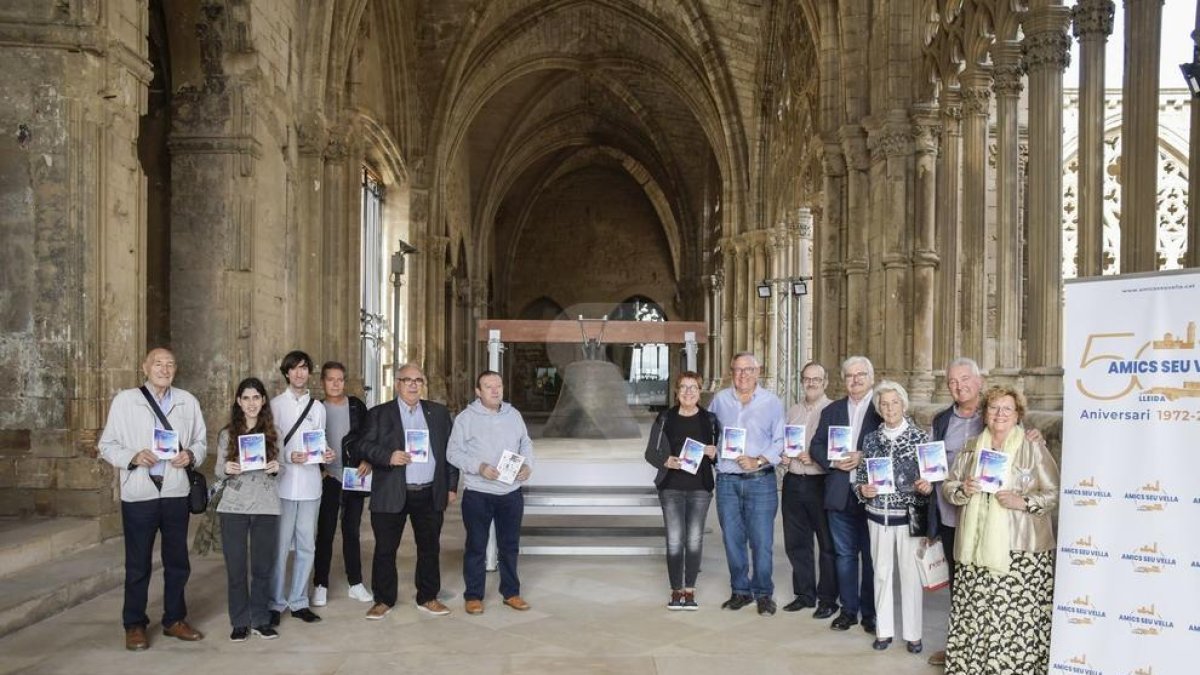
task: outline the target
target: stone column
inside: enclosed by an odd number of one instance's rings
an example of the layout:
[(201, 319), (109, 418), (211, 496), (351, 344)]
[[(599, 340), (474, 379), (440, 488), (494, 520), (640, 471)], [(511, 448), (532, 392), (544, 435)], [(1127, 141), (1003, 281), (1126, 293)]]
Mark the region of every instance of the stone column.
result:
[(841, 339), (844, 335), (841, 308), (844, 268), (841, 243), (845, 228), (844, 198), (846, 170), (845, 157), (839, 144), (827, 141), (824, 145), (823, 162), (824, 184), (824, 206), (819, 238), (815, 247), (815, 262), (819, 265), (820, 283), (814, 282), (814, 312), (817, 325), (813, 332), (814, 338), (813, 353), (815, 358), (827, 368), (832, 368), (842, 353)]
[[(960, 215), (959, 210), (959, 195), (960, 187), (962, 98), (959, 89), (946, 88), (942, 92), (939, 100), (941, 120), (941, 152), (937, 169), (937, 219), (939, 257), (946, 263), (939, 267), (936, 315), (936, 324), (940, 331), (936, 337), (934, 360), (935, 373), (942, 371), (951, 360), (959, 356), (958, 328), (959, 324), (958, 277)], [(944, 388), (938, 387), (940, 393)]]
[[(786, 304), (789, 297), (787, 281), (770, 282), (772, 297), (767, 300), (758, 300), (766, 305), (766, 329), (767, 337), (764, 347), (763, 360), (768, 366), (768, 381), (777, 395), (783, 397), (787, 394), (786, 381), (786, 374), (791, 365), (787, 348), (789, 334), (787, 323), (790, 319), (790, 311)], [(773, 279), (783, 279), (789, 275), (790, 266), (787, 262), (788, 246), (785, 226), (782, 225), (766, 232), (764, 238), (764, 247), (768, 257), (768, 264), (764, 273)]]
[(723, 290), (725, 274), (723, 269), (718, 269), (707, 277), (708, 287), (708, 299), (705, 320), (708, 327), (708, 342), (705, 350), (704, 369), (705, 383), (711, 387), (721, 379), (720, 363), (723, 359), (722, 326), (724, 322), (723, 301)]
[(913, 113), (915, 149), (915, 238), (912, 257), (913, 279), (913, 313), (912, 370), (910, 396), (914, 401), (929, 402), (934, 392), (933, 367), (936, 290), (935, 271), (939, 263), (936, 233), (937, 186), (937, 163), (939, 124), (936, 109), (931, 105), (917, 107)]
[[(774, 313), (770, 311), (772, 303), (769, 299), (758, 298), (758, 285), (763, 281), (770, 278), (771, 262), (771, 248), (768, 230), (759, 230), (754, 233), (754, 241), (752, 250), (753, 272), (750, 280), (748, 299), (754, 309), (754, 315), (748, 347), (765, 366), (768, 362), (768, 343), (771, 319)], [(775, 374), (768, 368), (766, 374), (766, 384), (769, 386)]]
[(793, 254), (795, 275), (808, 278), (806, 284), (807, 294), (796, 298), (796, 312), (794, 318), (793, 346), (795, 351), (793, 380), (798, 398), (801, 394), (800, 369), (816, 354), (810, 339), (813, 316), (812, 308), (817, 289), (817, 280), (814, 275), (814, 269), (810, 250), (813, 244), (814, 220), (812, 210), (807, 207), (800, 207), (798, 214), (798, 226), (793, 231)]
[(1125, 60), (1121, 138), (1121, 240), (1120, 273), (1155, 271), (1158, 267), (1157, 254), (1158, 92), (1161, 39), (1162, 0), (1125, 0)]
[(985, 341), (988, 323), (986, 300), (986, 249), (989, 238), (987, 219), (988, 157), (988, 124), (991, 100), (991, 67), (971, 66), (961, 76), (963, 106), (962, 149), (963, 153), (961, 251), (958, 263), (961, 280), (961, 312), (959, 324), (962, 354), (975, 359), (986, 369), (990, 360), (985, 355)]
[(313, 359), (322, 362), (331, 358), (350, 364), (361, 363), (359, 339), (359, 292), (351, 288), (350, 279), (359, 279), (360, 257), (357, 250), (351, 252), (351, 242), (360, 240), (351, 234), (362, 227), (350, 218), (352, 201), (357, 202), (354, 182), (350, 177), (350, 163), (352, 136), (350, 128), (339, 126), (331, 131), (324, 153), (323, 208), (320, 231), (322, 240), (318, 291), (321, 305), (313, 308), (321, 317), (319, 322), (302, 321), (299, 329), (304, 338), (301, 342), (317, 346)]
[(847, 217), (844, 229), (847, 239), (845, 263), (846, 285), (846, 355), (864, 354), (867, 347), (868, 273), (868, 223), (870, 195), (870, 181), (869, 177), (870, 159), (866, 144), (866, 132), (860, 125), (846, 125), (839, 130), (847, 163)]
[(904, 215), (908, 209), (910, 163), (912, 159), (913, 149), (912, 129), (906, 112), (894, 110), (873, 140), (884, 166), (883, 185), (876, 184), (875, 189), (883, 194), (883, 212), (879, 214), (883, 227), (882, 258), (884, 294), (882, 337), (883, 348), (874, 367), (905, 385), (909, 385), (906, 375), (911, 367), (911, 360), (908, 353), (911, 318), (908, 303), (911, 299), (909, 280), (911, 232), (906, 226)]
[(1023, 86), (1023, 67), (1021, 63), (1021, 46), (1019, 42), (1006, 41), (993, 44), (992, 53), (997, 111), (996, 208), (996, 354), (991, 376), (1016, 378), (1021, 364), (1021, 301), (1024, 296), (1022, 261), (1018, 156), (1019, 152), (1018, 126), (1019, 114), (1018, 106)]
[(1115, 6), (1113, 0), (1078, 0), (1072, 12), (1074, 34), (1079, 43), (1079, 56), (1078, 183), (1077, 277), (1100, 276), (1103, 268), (1103, 251), (1104, 173), (1106, 166), (1104, 155), (1104, 120), (1106, 42), (1113, 29)]
[(747, 302), (746, 293), (746, 280), (749, 276), (748, 265), (748, 250), (745, 244), (743, 235), (737, 235), (731, 246), (731, 251), (733, 258), (733, 266), (732, 282), (730, 292), (730, 300), (734, 321), (734, 332), (729, 355), (731, 360), (733, 354), (746, 349), (746, 333), (749, 308), (753, 306)]
[(1027, 395), (1032, 408), (1056, 410), (1062, 407), (1061, 375), (1062, 213), (1062, 74), (1069, 61), (1070, 38), (1066, 33), (1071, 11), (1060, 5), (1044, 5), (1032, 9), (1025, 23), (1024, 55), (1029, 74), (1029, 286), (1029, 300), (1026, 368), (1024, 372)]
[(446, 286), (447, 282), (445, 256), (449, 241), (447, 236), (430, 234), (425, 236), (422, 249), (425, 272), (426, 311), (424, 329), (425, 354), (424, 365), (430, 399), (447, 401), (447, 369), (449, 365), (446, 359), (448, 334), (446, 323)]

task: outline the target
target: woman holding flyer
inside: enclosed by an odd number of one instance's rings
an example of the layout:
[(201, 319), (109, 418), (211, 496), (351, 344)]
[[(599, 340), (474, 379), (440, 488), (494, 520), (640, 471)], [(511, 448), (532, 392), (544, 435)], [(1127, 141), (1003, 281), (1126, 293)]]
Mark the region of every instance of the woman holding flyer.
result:
[(676, 381), (677, 405), (659, 414), (652, 427), (645, 455), (647, 461), (659, 470), (654, 482), (658, 490), (666, 528), (668, 576), (672, 590), (668, 610), (697, 610), (699, 606), (695, 599), (695, 584), (700, 565), (703, 533), (714, 487), (714, 461), (721, 428), (716, 415), (699, 406), (701, 377), (698, 373), (688, 371), (680, 374)]
[(907, 392), (899, 383), (883, 380), (875, 388), (873, 396), (875, 406), (883, 418), (883, 424), (863, 439), (863, 461), (852, 474), (854, 492), (865, 505), (874, 571), (874, 600), (877, 613), (874, 649), (885, 650), (892, 644), (895, 631), (892, 607), (894, 571), (898, 570), (904, 637), (908, 652), (916, 654), (922, 651), (922, 589), (916, 559), (918, 546), (928, 527), (926, 515), (932, 484), (920, 476), (916, 448), (929, 440), (928, 434), (906, 417), (909, 403)]
[(961, 508), (955, 547), (956, 567), (946, 652), (946, 672), (962, 674), (1025, 673), (1046, 672), (1048, 668), (1052, 610), (1055, 536), (1050, 518), (1058, 503), (1059, 469), (1044, 444), (1028, 441), (1020, 423), (1027, 407), (1023, 395), (1010, 387), (992, 387), (984, 397), (985, 430), (956, 455), (942, 488), (945, 499)]
[(226, 481), (217, 511), (220, 517), (221, 537), (227, 572), (228, 609), (232, 627), (230, 638), (234, 642), (246, 641), (251, 631), (266, 639), (278, 637), (276, 630), (270, 626), (269, 599), (275, 556), (280, 508), (277, 486), (278, 464), (278, 439), (264, 384), (258, 378), (247, 378), (238, 385), (228, 425), (218, 433), (215, 472), (217, 477)]

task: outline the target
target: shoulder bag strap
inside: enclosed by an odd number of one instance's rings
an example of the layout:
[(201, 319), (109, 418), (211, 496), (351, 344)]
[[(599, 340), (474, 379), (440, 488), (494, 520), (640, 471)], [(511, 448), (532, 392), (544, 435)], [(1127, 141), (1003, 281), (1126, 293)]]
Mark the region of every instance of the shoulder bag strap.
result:
[(285, 448), (305, 418), (314, 403), (314, 399), (310, 395), (310, 399), (303, 411), (294, 423), (286, 435), (283, 442), (282, 447)]
[(172, 426), (163, 412), (147, 388), (144, 385), (138, 388), (145, 398), (165, 430), (173, 430)]

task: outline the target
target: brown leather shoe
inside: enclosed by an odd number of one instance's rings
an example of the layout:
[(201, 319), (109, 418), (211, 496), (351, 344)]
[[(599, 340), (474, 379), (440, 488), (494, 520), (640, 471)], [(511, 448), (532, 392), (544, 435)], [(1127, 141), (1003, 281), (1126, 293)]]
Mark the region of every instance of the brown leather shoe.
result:
[(184, 621), (181, 620), (163, 628), (163, 635), (176, 638), (185, 641), (198, 641), (204, 638), (204, 634), (193, 628)]
[(419, 610), (426, 613), (437, 616), (442, 616), (450, 614), (450, 609), (438, 600), (436, 599), (432, 599), (427, 602), (418, 606)]
[(484, 613), (484, 606), (481, 600), (475, 599), (470, 599), (465, 601), (465, 612), (470, 615), (478, 615)]
[(130, 651), (139, 651), (148, 650), (149, 644), (146, 629), (142, 626), (134, 626), (125, 629), (125, 648)]
[(946, 662), (946, 655), (945, 650), (938, 650), (931, 655), (928, 660), (928, 665), (944, 666)]
[(392, 610), (391, 606), (381, 602), (376, 602), (368, 611), (365, 618), (368, 620), (381, 620)]
[(524, 611), (530, 609), (530, 605), (518, 595), (514, 595), (504, 599), (504, 604), (515, 610)]

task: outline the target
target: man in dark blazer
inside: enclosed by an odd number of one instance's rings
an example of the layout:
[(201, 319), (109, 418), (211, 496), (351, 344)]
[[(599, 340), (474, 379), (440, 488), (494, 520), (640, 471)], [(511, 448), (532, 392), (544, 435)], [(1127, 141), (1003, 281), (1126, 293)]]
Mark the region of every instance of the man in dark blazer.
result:
[[(453, 420), (444, 405), (420, 398), (426, 379), (417, 364), (406, 364), (398, 371), (396, 379), (397, 399), (376, 406), (369, 411), (365, 430), (358, 444), (359, 454), (373, 466), (373, 478), (370, 505), (372, 527), (376, 541), (372, 570), (372, 587), (375, 603), (365, 617), (371, 620), (383, 619), (396, 603), (398, 593), (396, 555), (406, 520), (412, 521), (417, 553), (415, 572), (416, 604), (421, 611), (435, 615), (446, 615), (450, 610), (437, 599), (440, 591), (440, 536), (446, 506), (456, 500), (459, 471), (445, 460)], [(428, 447), (425, 453), (408, 452), (419, 448), (407, 448), (407, 433), (424, 429), (428, 434)]]
[[(828, 513), (836, 557), (836, 567), (842, 612), (832, 621), (831, 629), (843, 631), (858, 623), (860, 612), (863, 629), (872, 635), (876, 631), (873, 583), (873, 568), (865, 508), (850, 489), (849, 474), (860, 462), (863, 439), (883, 422), (872, 402), (874, 371), (870, 360), (863, 356), (851, 356), (843, 362), (841, 370), (848, 396), (829, 404), (821, 413), (820, 422), (811, 444), (810, 456), (827, 472), (825, 488), (825, 507)], [(835, 425), (852, 427), (851, 447), (855, 448), (851, 458), (831, 463), (828, 458), (828, 429)]]

